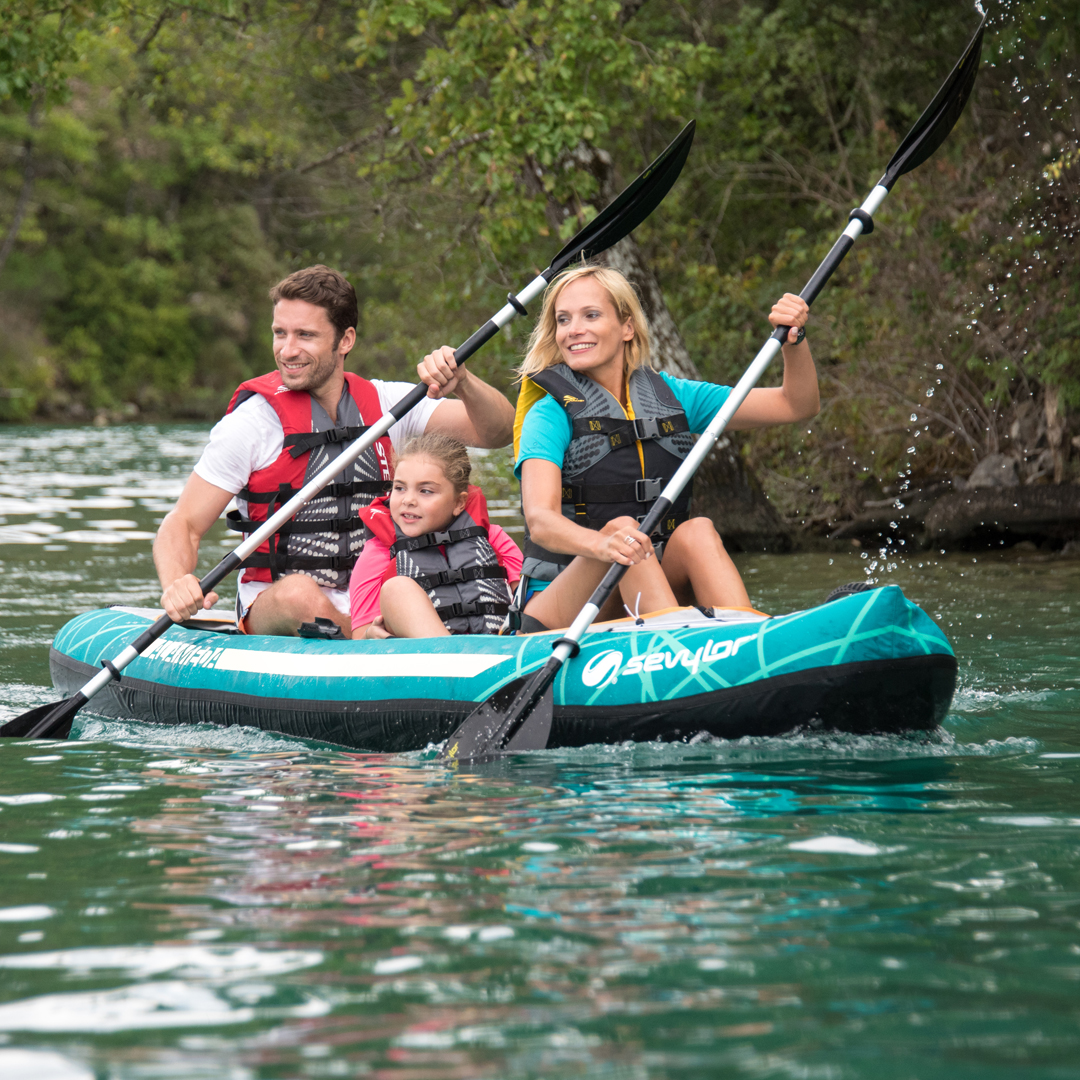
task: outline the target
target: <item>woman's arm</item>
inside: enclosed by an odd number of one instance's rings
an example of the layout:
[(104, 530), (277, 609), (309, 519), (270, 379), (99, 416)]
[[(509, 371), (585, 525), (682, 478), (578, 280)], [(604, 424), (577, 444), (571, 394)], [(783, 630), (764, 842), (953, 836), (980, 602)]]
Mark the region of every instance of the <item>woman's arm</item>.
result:
[(769, 315), (769, 321), (774, 327), (786, 325), (792, 328), (782, 348), (784, 363), (783, 384), (778, 388), (756, 388), (751, 390), (729, 424), (731, 430), (743, 430), (775, 424), (798, 422), (816, 415), (821, 408), (817, 372), (807, 339), (795, 345), (798, 329), (806, 325), (810, 308), (800, 296), (788, 293), (774, 305)]
[(608, 524), (599, 532), (577, 525), (564, 516), (561, 511), (562, 478), (560, 466), (541, 458), (530, 458), (523, 462), (521, 468), (522, 504), (532, 540), (550, 551), (576, 556), (583, 556), (608, 563), (618, 562), (624, 565), (632, 565), (650, 557), (654, 553), (651, 542), (632, 519), (620, 518)]

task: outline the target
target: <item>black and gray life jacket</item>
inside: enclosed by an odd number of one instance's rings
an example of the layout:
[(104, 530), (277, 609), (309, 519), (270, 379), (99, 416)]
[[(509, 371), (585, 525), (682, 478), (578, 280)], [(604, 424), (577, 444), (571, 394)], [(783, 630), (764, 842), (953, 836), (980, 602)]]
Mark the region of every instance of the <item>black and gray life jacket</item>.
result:
[(427, 593), (441, 619), (452, 634), (498, 634), (504, 625), (511, 598), (507, 572), (499, 563), (497, 554), (488, 537), (489, 520), (485, 499), (479, 487), (469, 486), (467, 505), (446, 530), (413, 537), (407, 537), (392, 520), (387, 505), (388, 497), (381, 497), (360, 514), (373, 533), (387, 544), (394, 559), (395, 574), (415, 579)]
[[(562, 465), (562, 514), (577, 524), (597, 531), (616, 517), (630, 516), (641, 522), (695, 442), (684, 411), (669, 385), (650, 367), (640, 367), (629, 375), (628, 392), (635, 419), (628, 419), (622, 406), (605, 388), (561, 363), (528, 377), (550, 395), (564, 408), (572, 425), (572, 437)], [(551, 552), (532, 541), (525, 531), (523, 577), (550, 581), (572, 561), (572, 556)], [(691, 488), (689, 483), (653, 535), (654, 542), (663, 542), (689, 515)]]

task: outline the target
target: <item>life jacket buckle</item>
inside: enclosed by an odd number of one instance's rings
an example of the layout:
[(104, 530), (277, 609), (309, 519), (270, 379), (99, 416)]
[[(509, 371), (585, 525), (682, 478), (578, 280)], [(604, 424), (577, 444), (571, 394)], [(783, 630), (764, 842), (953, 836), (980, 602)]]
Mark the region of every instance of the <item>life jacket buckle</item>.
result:
[(444, 572), (445, 583), (460, 583), (466, 580), (463, 570), (459, 568), (452, 568)]
[(323, 434), (327, 443), (334, 444), (341, 443), (347, 441), (349, 433), (347, 428), (340, 428), (336, 427), (328, 430)]
[(654, 502), (662, 493), (664, 482), (662, 478), (653, 478), (651, 479), (638, 479), (635, 483), (635, 498), (637, 502), (642, 503)]
[(638, 440), (649, 439), (658, 439), (660, 436), (660, 432), (658, 419), (653, 417), (636, 418), (633, 422), (635, 433)]
[(432, 545), (448, 545), (452, 543), (452, 538), (450, 532), (441, 532), (437, 531), (430, 534)]

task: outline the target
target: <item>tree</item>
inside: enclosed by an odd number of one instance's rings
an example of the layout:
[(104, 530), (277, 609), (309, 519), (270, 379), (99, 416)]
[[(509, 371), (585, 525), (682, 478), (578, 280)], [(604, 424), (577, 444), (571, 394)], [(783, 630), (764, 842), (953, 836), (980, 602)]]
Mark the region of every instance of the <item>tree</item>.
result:
[[(613, 154), (600, 145), (615, 146), (622, 161), (644, 165), (678, 129), (694, 106), (694, 90), (715, 59), (707, 46), (689, 41), (675, 27), (641, 37), (633, 31), (644, 0), (545, 0), (499, 4), (468, 3), (454, 10), (439, 0), (411, 0), (389, 4), (378, 0), (360, 9), (354, 48), (363, 67), (382, 65), (399, 42), (410, 38), (427, 46), (413, 51), (414, 65), (387, 111), (393, 126), (371, 171), (390, 182), (462, 187), (475, 197), (478, 234), (498, 259), (534, 246), (536, 236), (566, 239), (615, 196), (620, 185)], [(637, 284), (655, 338), (653, 364), (681, 377), (700, 378), (645, 254), (632, 236), (603, 256)], [(726, 442), (702, 478), (738, 488), (742, 500), (729, 500), (725, 534), (739, 544), (777, 543), (784, 532), (732, 445)]]

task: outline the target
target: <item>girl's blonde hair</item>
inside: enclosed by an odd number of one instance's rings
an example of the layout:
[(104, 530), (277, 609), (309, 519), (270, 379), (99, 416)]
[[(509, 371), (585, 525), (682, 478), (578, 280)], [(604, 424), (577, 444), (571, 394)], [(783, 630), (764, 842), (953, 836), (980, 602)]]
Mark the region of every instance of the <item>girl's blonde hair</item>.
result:
[(563, 290), (572, 283), (583, 278), (592, 277), (607, 293), (617, 313), (620, 323), (630, 320), (634, 330), (634, 336), (624, 344), (625, 371), (630, 372), (648, 363), (650, 352), (649, 332), (647, 322), (633, 286), (620, 272), (606, 267), (584, 265), (565, 271), (556, 277), (545, 292), (542, 310), (530, 337), (526, 356), (518, 371), (523, 377), (533, 374), (562, 362), (562, 357), (556, 342), (556, 304)]
[(467, 491), (471, 472), (471, 463), (465, 445), (455, 437), (437, 432), (429, 432), (411, 439), (400, 452), (394, 454), (394, 469), (405, 459), (415, 456), (427, 456), (439, 462), (447, 479), (452, 485), (457, 495)]

